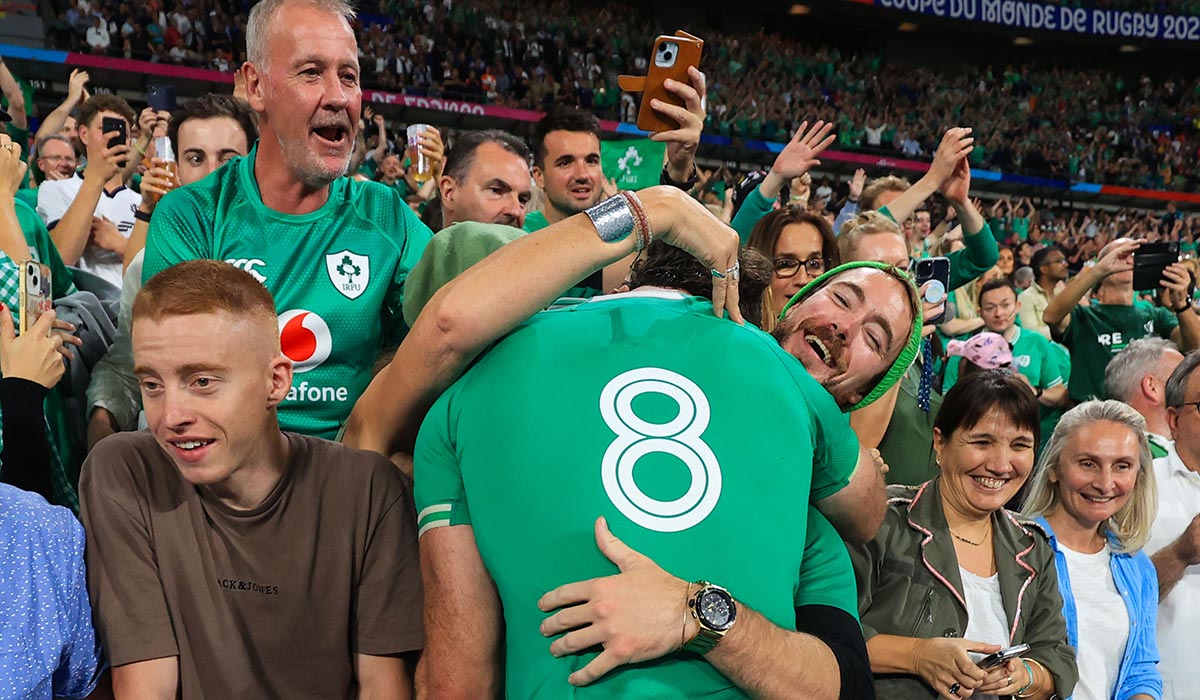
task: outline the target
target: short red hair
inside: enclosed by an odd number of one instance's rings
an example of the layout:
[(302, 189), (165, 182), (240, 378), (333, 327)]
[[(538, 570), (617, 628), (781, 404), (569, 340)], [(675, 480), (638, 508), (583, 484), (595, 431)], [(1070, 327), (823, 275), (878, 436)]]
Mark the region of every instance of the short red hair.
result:
[(138, 293), (134, 302), (132, 316), (134, 321), (139, 319), (160, 320), (168, 317), (194, 315), (223, 311), (239, 316), (259, 315), (274, 322), (277, 317), (275, 303), (269, 291), (257, 280), (247, 272), (221, 261), (197, 259), (179, 263), (153, 276)]

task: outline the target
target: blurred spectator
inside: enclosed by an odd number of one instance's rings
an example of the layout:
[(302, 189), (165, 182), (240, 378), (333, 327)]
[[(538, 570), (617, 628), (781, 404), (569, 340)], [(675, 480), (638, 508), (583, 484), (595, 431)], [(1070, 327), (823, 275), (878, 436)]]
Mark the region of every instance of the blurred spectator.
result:
[[(984, 329), (988, 332), (1000, 335), (1012, 349), (1012, 371), (1027, 383), (1037, 398), (1040, 407), (1050, 408), (1064, 406), (1067, 401), (1067, 387), (1059, 371), (1057, 355), (1050, 347), (1051, 342), (1037, 334), (1026, 331), (1016, 323), (1017, 315), (1020, 306), (1015, 289), (1009, 281), (1000, 279), (989, 281), (982, 285), (979, 296), (979, 310)], [(947, 390), (957, 380), (957, 372), (951, 364), (947, 370), (944, 386)]]
[(69, 179), (75, 176), (77, 163), (75, 151), (69, 139), (59, 134), (52, 134), (40, 140), (37, 145), (37, 165), (42, 172), (46, 181), (52, 181)]
[(1169, 424), (1166, 397), (1167, 382), (1173, 371), (1184, 359), (1174, 342), (1160, 338), (1143, 338), (1132, 342), (1114, 356), (1105, 369), (1104, 389), (1107, 398), (1121, 401), (1129, 405), (1143, 417), (1153, 459), (1166, 457), (1172, 449), (1171, 431)]
[(127, 135), (136, 114), (123, 99), (112, 95), (102, 94), (90, 97), (79, 109), (79, 133), (86, 150), (88, 163), (83, 172), (66, 179), (45, 181), (38, 187), (38, 213), (46, 224), (64, 261), (93, 274), (119, 288), (121, 281), (121, 262), (127, 241), (134, 224), (134, 214), (142, 197), (125, 186), (123, 170), (131, 156), (129, 143), (125, 141), (109, 145), (111, 139), (120, 135), (116, 132), (103, 132), (103, 119), (108, 118), (123, 120)]
[(506, 132), (491, 129), (483, 131), (471, 131), (459, 135), (447, 155), (443, 172), (439, 185), (443, 216), (443, 228), (461, 221), (470, 221), (501, 224), (520, 228), (524, 225), (527, 205), (531, 197), (531, 179), (529, 169), (529, 150), (522, 140)]
[(1173, 372), (1166, 385), (1166, 400), (1173, 447), (1166, 456), (1154, 460), (1154, 471), (1158, 489), (1158, 509), (1145, 550), (1150, 554), (1157, 571), (1159, 601), (1157, 637), (1160, 655), (1159, 670), (1163, 677), (1163, 700), (1184, 700), (1193, 696), (1200, 673), (1192, 653), (1195, 632), (1200, 623), (1200, 578), (1195, 575), (1195, 567), (1200, 562), (1200, 457), (1200, 381), (1195, 371), (1200, 364), (1200, 353), (1191, 352)]
[(1117, 401), (1088, 401), (1065, 412), (1030, 480), (1025, 509), (1047, 531), (1053, 549), (1069, 643), (1076, 650), (1079, 679), (1073, 698), (1162, 697), (1162, 679), (1157, 669), (1158, 649), (1155, 637), (1158, 602), (1158, 584), (1154, 566), (1142, 548), (1149, 538), (1157, 510), (1157, 496), (1152, 461), (1144, 430), (1145, 422), (1132, 408)]
[[(948, 392), (937, 417), (934, 440), (941, 475), (917, 487), (890, 487), (891, 503), (883, 526), (873, 542), (850, 548), (858, 580), (861, 619), (879, 697), (954, 697), (960, 688), (978, 694), (1069, 697), (1077, 679), (1074, 651), (1068, 644), (1052, 551), (1041, 534), (1014, 520), (1002, 508), (1020, 489), (1032, 469), (1039, 428), (1037, 405), (1024, 383), (1008, 374), (992, 371), (970, 375)], [(986, 670), (975, 665), (980, 656), (1023, 642), (1032, 648), (1020, 657)]]
[(1042, 335), (1047, 339), (1051, 339), (1050, 327), (1042, 316), (1051, 299), (1063, 288), (1069, 272), (1064, 251), (1056, 247), (1050, 246), (1042, 249), (1033, 255), (1030, 265), (1034, 274), (1034, 283), (1018, 295), (1021, 307), (1018, 317), (1023, 328)]
[[(1071, 351), (1070, 399), (1080, 402), (1102, 394), (1105, 368), (1110, 358), (1132, 341), (1145, 336), (1168, 337), (1187, 352), (1200, 346), (1200, 317), (1193, 311), (1188, 294), (1191, 281), (1185, 267), (1178, 263), (1167, 266), (1160, 285), (1170, 293), (1170, 309), (1153, 306), (1134, 298), (1132, 259), (1139, 242), (1127, 239), (1118, 239), (1104, 248), (1098, 262), (1073, 278), (1060, 293), (1053, 298), (1042, 316), (1055, 333), (1061, 333), (1065, 344)], [(1077, 305), (1088, 290), (1093, 292), (1096, 304)]]
[(532, 171), (535, 183), (545, 194), (544, 209), (539, 212), (531, 212), (526, 215), (524, 229), (534, 232), (593, 206), (601, 199), (603, 175), (600, 156), (600, 128), (598, 120), (591, 114), (576, 110), (557, 110), (546, 115), (535, 127), (531, 148), (534, 159)]
[(52, 698), (82, 698), (91, 696), (106, 665), (92, 623), (92, 615), (84, 569), (84, 531), (69, 509), (47, 504), (40, 496), (0, 483), (0, 564), (6, 573), (0, 583), (0, 630), (8, 648), (0, 658), (0, 685), (6, 697), (45, 700)]
[(130, 329), (133, 300), (141, 286), (145, 243), (149, 225), (158, 202), (172, 189), (197, 182), (236, 157), (245, 155), (257, 138), (256, 117), (247, 104), (231, 96), (207, 95), (189, 101), (173, 115), (168, 136), (177, 159), (173, 175), (161, 159), (154, 159), (154, 166), (144, 175), (141, 186), (144, 195), (137, 214), (138, 219), (127, 246), (117, 336), (105, 357), (95, 367), (87, 390), (88, 406), (88, 449), (102, 438), (120, 430), (133, 430), (140, 427), (138, 418), (141, 407), (140, 391), (134, 374)]
[(762, 329), (768, 331), (773, 329), (779, 313), (787, 302), (806, 285), (826, 271), (840, 265), (841, 260), (833, 230), (825, 219), (794, 207), (787, 207), (774, 211), (759, 219), (750, 235), (746, 245), (768, 257), (772, 261), (773, 275), (770, 285), (762, 301)]

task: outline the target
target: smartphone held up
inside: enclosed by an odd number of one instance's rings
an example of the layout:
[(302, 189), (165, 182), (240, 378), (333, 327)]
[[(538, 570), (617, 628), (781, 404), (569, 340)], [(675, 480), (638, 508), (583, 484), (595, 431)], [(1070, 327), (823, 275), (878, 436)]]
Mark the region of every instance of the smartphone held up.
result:
[(679, 29), (674, 35), (662, 35), (656, 38), (646, 76), (618, 75), (618, 85), (623, 91), (643, 93), (636, 126), (645, 131), (655, 133), (679, 128), (679, 124), (656, 111), (652, 106), (654, 100), (684, 108), (684, 101), (664, 86), (664, 81), (671, 79), (684, 84), (690, 84), (688, 70), (692, 67), (699, 67), (704, 41)]
[(19, 299), (19, 332), (24, 333), (36, 323), (41, 314), (52, 309), (52, 283), (50, 267), (31, 260), (20, 262)]

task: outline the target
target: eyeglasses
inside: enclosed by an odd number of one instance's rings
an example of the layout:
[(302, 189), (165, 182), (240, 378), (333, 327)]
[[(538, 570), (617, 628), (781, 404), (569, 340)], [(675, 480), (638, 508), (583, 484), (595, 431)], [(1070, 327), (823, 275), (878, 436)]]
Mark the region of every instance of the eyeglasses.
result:
[(51, 163), (66, 162), (75, 162), (76, 158), (72, 156), (40, 156), (41, 159)]
[(1196, 407), (1199, 412), (1200, 410), (1200, 401), (1195, 401), (1191, 402), (1186, 402), (1178, 404), (1174, 407), (1178, 409), (1182, 409), (1186, 407), (1191, 406)]
[(815, 256), (803, 262), (791, 257), (782, 257), (774, 259), (774, 270), (777, 277), (782, 278), (789, 278), (795, 276), (803, 266), (811, 277), (819, 276), (825, 271), (827, 264), (827, 259)]

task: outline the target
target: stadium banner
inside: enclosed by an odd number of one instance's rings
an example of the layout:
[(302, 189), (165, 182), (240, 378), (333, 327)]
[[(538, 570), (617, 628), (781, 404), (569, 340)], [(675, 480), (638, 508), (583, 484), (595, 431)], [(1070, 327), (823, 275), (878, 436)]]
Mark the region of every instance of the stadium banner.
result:
[(985, 22), (1020, 29), (1070, 32), (1089, 35), (1138, 39), (1200, 41), (1200, 17), (1105, 9), (1067, 7), (1026, 0), (848, 0), (860, 4), (913, 12), (950, 19)]
[[(43, 49), (0, 43), (0, 57), (46, 64), (84, 67), (226, 84), (234, 82), (232, 74), (217, 71)], [(972, 168), (972, 179), (979, 181), (1002, 182), (1082, 193), (1200, 204), (1200, 193), (1161, 191), (1051, 179)], [(544, 115), (540, 112), (458, 101), (367, 90), (363, 92), (363, 100), (377, 103), (472, 114), (533, 123)], [(930, 168), (927, 162), (834, 150), (826, 150), (821, 159), (878, 168), (924, 172)], [(601, 127), (606, 133), (624, 135), (646, 135), (632, 125), (601, 119)], [(778, 154), (786, 144), (758, 140), (741, 141), (746, 150)], [(730, 137), (702, 134), (702, 143), (720, 146), (736, 145)], [(52, 90), (47, 79), (36, 79), (27, 81), (35, 90)], [(648, 159), (655, 163), (653, 184), (657, 184), (664, 154)], [(898, 4), (902, 0), (851, 0), (868, 4), (887, 2)], [(946, 0), (965, 4), (979, 0)], [(613, 148), (631, 141), (615, 141)], [(93, 92), (100, 92), (104, 88), (93, 85)], [(931, 4), (935, 0), (920, 0)]]
[(485, 105), (466, 101), (371, 90), (363, 90), (362, 101), (422, 109), (426, 109), (523, 121), (537, 121), (543, 116), (541, 112), (490, 105)]
[(630, 140), (605, 140), (601, 142), (601, 153), (602, 167), (605, 177), (613, 179), (620, 190), (639, 190), (659, 184), (664, 161), (665, 143), (642, 139)]

